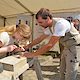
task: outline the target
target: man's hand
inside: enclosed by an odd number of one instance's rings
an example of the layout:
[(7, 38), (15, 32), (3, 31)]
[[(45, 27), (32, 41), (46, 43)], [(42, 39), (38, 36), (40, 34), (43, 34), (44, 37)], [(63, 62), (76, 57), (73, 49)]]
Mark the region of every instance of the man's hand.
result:
[(38, 57), (33, 53), (35, 52), (32, 53), (31, 51), (31, 53), (27, 51), (20, 55), (20, 56), (29, 58)]

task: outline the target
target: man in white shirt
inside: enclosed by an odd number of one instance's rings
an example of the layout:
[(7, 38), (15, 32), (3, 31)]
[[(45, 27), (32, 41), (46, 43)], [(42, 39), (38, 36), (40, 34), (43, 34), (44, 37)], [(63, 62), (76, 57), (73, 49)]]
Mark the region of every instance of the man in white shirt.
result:
[(29, 57), (35, 57), (44, 53), (45, 53), (51, 49), (56, 43), (56, 42), (60, 40), (61, 43), (64, 47), (63, 54), (62, 52), (61, 58), (60, 73), (60, 80), (76, 80), (77, 73), (78, 61), (77, 54), (79, 53), (76, 47), (80, 48), (79, 47), (75, 45), (77, 45), (77, 40), (73, 37), (80, 34), (79, 33), (76, 29), (72, 27), (70, 23), (66, 20), (62, 18), (52, 18), (52, 14), (51, 13), (48, 9), (42, 8), (41, 8), (36, 15), (36, 19), (40, 26), (42, 26), (44, 29), (44, 34), (40, 36), (36, 39), (31, 42), (33, 43), (31, 43), (27, 46), (23, 47), (26, 49), (27, 49), (33, 46), (34, 45), (38, 44), (39, 43), (43, 40), (49, 36), (51, 36), (51, 37), (48, 43), (43, 46), (36, 51), (37, 52), (32, 52), (32, 54), (27, 53), (27, 55), (25, 52), (24, 56)]

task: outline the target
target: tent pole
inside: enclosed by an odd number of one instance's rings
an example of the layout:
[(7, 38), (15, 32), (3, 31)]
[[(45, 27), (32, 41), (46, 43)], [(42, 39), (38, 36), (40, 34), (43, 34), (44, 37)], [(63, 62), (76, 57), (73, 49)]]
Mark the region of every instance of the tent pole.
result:
[(6, 25), (6, 18), (4, 18), (4, 28)]
[(34, 30), (34, 13), (32, 16), (32, 40), (33, 42)]

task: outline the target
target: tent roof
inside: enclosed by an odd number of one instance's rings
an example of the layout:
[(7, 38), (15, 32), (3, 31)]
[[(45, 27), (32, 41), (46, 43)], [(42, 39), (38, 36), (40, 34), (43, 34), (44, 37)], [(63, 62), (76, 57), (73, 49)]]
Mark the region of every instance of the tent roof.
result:
[(4, 17), (8, 17), (20, 14), (24, 14), (25, 13), (30, 14), (34, 14), (41, 8), (47, 8), (51, 10), (52, 10), (53, 13), (60, 12), (79, 12), (80, 10), (80, 0), (0, 0), (0, 16)]

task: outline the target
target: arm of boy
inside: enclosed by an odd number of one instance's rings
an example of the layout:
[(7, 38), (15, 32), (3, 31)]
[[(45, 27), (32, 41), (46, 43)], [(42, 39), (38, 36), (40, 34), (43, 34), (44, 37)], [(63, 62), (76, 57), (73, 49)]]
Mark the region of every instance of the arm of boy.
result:
[(8, 52), (12, 52), (13, 50), (17, 48), (17, 46), (15, 45), (8, 45), (10, 46), (1, 47), (0, 49), (0, 53)]

